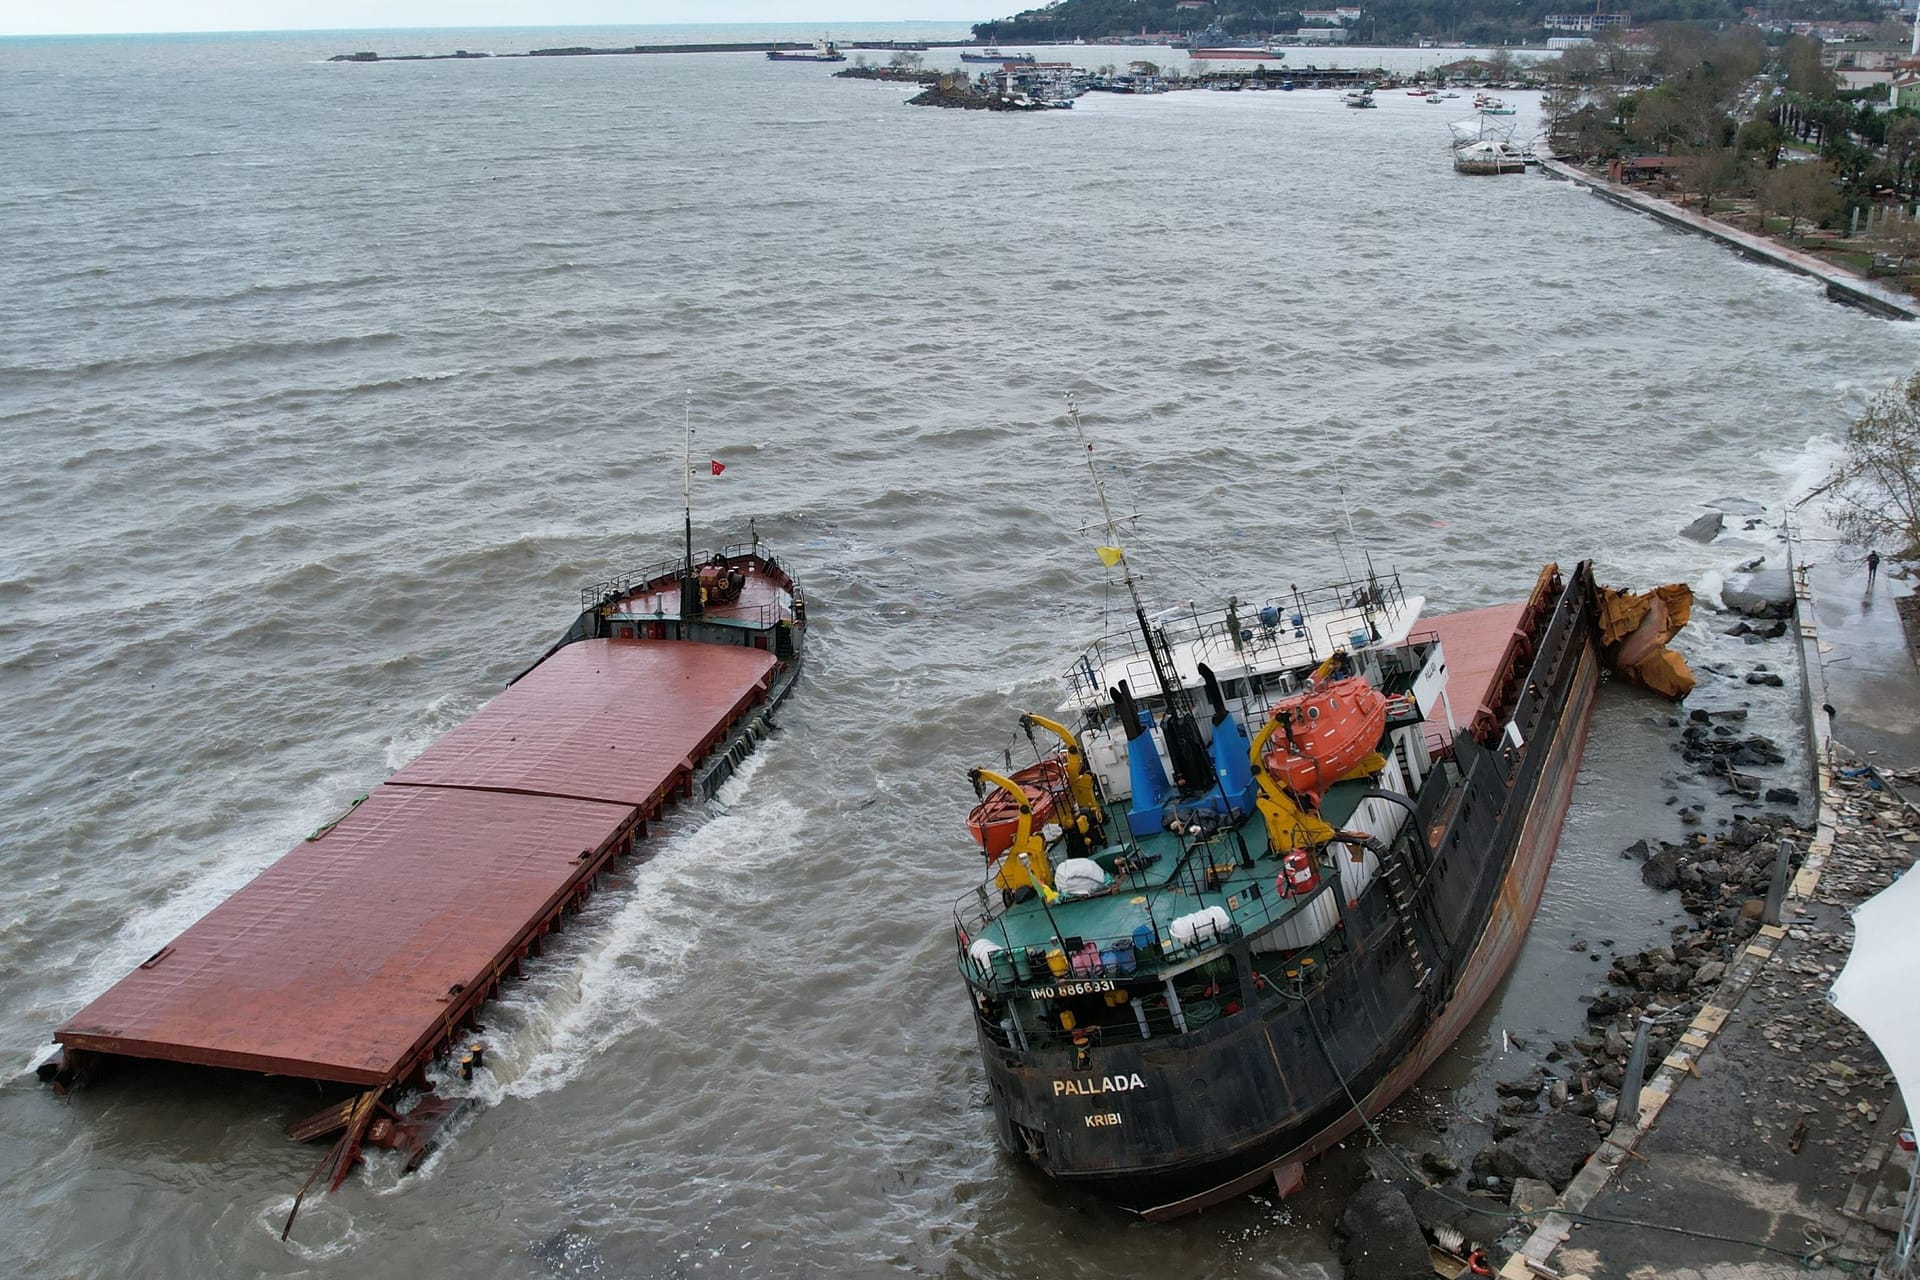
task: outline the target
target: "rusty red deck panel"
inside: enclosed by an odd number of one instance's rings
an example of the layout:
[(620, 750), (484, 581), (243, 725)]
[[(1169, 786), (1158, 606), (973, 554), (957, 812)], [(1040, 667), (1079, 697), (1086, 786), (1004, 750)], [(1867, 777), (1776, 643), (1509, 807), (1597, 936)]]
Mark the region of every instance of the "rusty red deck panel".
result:
[[(740, 596), (731, 603), (706, 605), (701, 618), (708, 622), (739, 620), (767, 625), (779, 621), (793, 621), (793, 614), (784, 589), (769, 578), (756, 573), (748, 575)], [(616, 613), (637, 617), (671, 619), (680, 617), (679, 584), (677, 580), (657, 589), (634, 591), (615, 604)]]
[(651, 808), (737, 717), (765, 694), (777, 662), (762, 650), (698, 643), (617, 639), (581, 641), (559, 650), (388, 780), (391, 784), (501, 790), (619, 802)]
[(568, 903), (577, 899), (712, 743), (764, 696), (777, 662), (766, 651), (701, 643), (590, 639), (561, 648), (372, 794), (321, 838), (298, 846), (75, 1016), (54, 1037), (69, 1049), (368, 1085), (392, 1082), (422, 1067)]
[[(1414, 632), (1431, 631), (1439, 634), (1448, 669), (1447, 691), (1456, 727), (1466, 730), (1479, 710), (1496, 711), (1486, 705), (1492, 679), (1526, 607), (1524, 603), (1512, 603), (1447, 615), (1421, 618)], [(1451, 737), (1443, 712), (1439, 720), (1428, 720), (1428, 728)]]
[(584, 868), (582, 850), (604, 850), (635, 817), (632, 806), (551, 797), (382, 785), (319, 840), (302, 843), (83, 1010), (55, 1034), (73, 1049), (369, 1085), (388, 1081), (426, 1044), (441, 1037), (453, 997), (487, 978), (489, 967), (528, 924), (571, 893)]

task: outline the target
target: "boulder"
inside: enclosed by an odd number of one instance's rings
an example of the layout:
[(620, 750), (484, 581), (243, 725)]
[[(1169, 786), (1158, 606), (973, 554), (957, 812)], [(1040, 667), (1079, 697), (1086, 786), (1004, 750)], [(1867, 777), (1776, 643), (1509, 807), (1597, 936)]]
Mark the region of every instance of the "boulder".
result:
[(1351, 1198), (1337, 1225), (1342, 1238), (1341, 1258), (1346, 1274), (1378, 1280), (1427, 1280), (1433, 1274), (1427, 1242), (1407, 1198), (1387, 1184), (1371, 1180), (1361, 1185)]
[(1794, 589), (1790, 578), (1784, 569), (1762, 569), (1751, 574), (1740, 587), (1728, 586), (1721, 591), (1722, 601), (1729, 610), (1751, 617), (1782, 618), (1790, 616), (1794, 607)]
[(1672, 889), (1679, 883), (1679, 862), (1677, 854), (1672, 849), (1663, 849), (1646, 860), (1642, 867), (1640, 876), (1648, 886), (1661, 891)]
[(1724, 513), (1717, 511), (1713, 511), (1699, 517), (1680, 530), (1680, 535), (1689, 539), (1703, 544), (1712, 542), (1720, 533), (1724, 524)]
[(1508, 1204), (1512, 1210), (1519, 1213), (1535, 1213), (1559, 1208), (1559, 1199), (1553, 1188), (1544, 1182), (1528, 1177), (1515, 1180)]
[(1601, 1139), (1592, 1122), (1567, 1110), (1550, 1112), (1531, 1122), (1513, 1135), (1494, 1146), (1491, 1161), (1493, 1172), (1506, 1179), (1532, 1178), (1549, 1184), (1557, 1191), (1563, 1191)]

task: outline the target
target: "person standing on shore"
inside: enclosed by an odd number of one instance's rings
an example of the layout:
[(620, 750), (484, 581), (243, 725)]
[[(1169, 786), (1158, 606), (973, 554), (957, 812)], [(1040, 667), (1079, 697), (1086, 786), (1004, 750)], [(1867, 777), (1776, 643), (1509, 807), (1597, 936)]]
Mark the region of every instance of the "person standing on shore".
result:
[(1866, 590), (1870, 594), (1873, 588), (1881, 558), (1876, 549), (1870, 549), (1866, 559), (1867, 572), (1866, 583)]

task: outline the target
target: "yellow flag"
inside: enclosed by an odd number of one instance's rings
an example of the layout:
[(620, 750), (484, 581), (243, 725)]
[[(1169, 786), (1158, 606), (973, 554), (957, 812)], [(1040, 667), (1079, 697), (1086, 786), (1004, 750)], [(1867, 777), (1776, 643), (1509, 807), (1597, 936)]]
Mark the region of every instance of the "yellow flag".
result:
[(1114, 546), (1101, 546), (1096, 548), (1098, 555), (1104, 566), (1111, 568), (1121, 560), (1123, 554), (1121, 548)]

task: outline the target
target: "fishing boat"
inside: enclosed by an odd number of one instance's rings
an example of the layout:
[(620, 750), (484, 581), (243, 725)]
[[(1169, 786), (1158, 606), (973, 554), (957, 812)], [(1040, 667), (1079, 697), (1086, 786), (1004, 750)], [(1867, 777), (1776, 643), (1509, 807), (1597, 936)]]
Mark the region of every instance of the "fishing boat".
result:
[(798, 50), (773, 49), (767, 51), (766, 57), (771, 61), (822, 62), (843, 62), (847, 58), (831, 40), (822, 38), (816, 40), (810, 49)]
[(1479, 93), (1474, 100), (1475, 109), (1483, 114), (1491, 116), (1511, 116), (1516, 114), (1517, 108), (1499, 98)]
[(1342, 104), (1350, 108), (1363, 109), (1370, 109), (1378, 107), (1374, 97), (1374, 90), (1370, 87), (1363, 87), (1347, 91), (1341, 95)]
[(1030, 64), (1036, 61), (1035, 56), (1030, 53), (1006, 54), (995, 48), (989, 47), (979, 51), (965, 51), (960, 54), (960, 61), (970, 63), (1013, 64)]
[(1596, 590), (1589, 565), (1543, 568), (1523, 602), (1431, 618), (1395, 574), (1375, 571), (1315, 588), (1150, 611), (1121, 547), (1078, 415), (1070, 411), (1100, 502), (1101, 560), (1122, 577), (1133, 610), (1124, 630), (1089, 647), (1067, 670), (1060, 709), (1019, 719), (1032, 763), (970, 773), (978, 803), (968, 817), (985, 876), (955, 907), (956, 966), (968, 992), (1000, 1144), (1053, 1179), (1096, 1192), (1149, 1219), (1169, 1219), (1263, 1186), (1285, 1194), (1302, 1184), (1304, 1165), (1384, 1109), (1444, 1051), (1493, 991), (1512, 962), (1543, 890), (1599, 681)]

